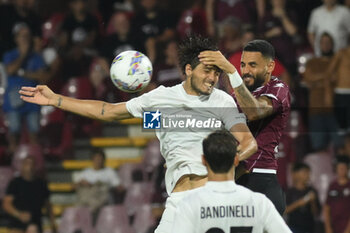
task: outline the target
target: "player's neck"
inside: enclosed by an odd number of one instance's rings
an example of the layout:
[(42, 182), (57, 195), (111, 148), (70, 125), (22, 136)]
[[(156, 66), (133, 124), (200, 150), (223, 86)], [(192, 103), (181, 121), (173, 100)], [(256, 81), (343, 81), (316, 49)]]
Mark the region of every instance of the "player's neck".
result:
[(270, 75), (269, 74), (267, 78), (266, 76), (265, 82), (263, 84), (264, 87), (271, 79), (273, 77)]
[(226, 173), (215, 173), (211, 171), (208, 171), (208, 181), (230, 181), (235, 179), (233, 179), (234, 177), (234, 170), (233, 170)]

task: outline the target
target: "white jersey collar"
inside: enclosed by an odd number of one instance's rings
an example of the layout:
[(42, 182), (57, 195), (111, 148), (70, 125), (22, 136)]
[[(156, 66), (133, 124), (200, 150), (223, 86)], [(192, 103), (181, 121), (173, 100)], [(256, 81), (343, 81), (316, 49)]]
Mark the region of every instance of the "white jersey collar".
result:
[(233, 180), (228, 180), (230, 181), (208, 181), (205, 186), (206, 187), (214, 191), (231, 191), (236, 189), (237, 185)]

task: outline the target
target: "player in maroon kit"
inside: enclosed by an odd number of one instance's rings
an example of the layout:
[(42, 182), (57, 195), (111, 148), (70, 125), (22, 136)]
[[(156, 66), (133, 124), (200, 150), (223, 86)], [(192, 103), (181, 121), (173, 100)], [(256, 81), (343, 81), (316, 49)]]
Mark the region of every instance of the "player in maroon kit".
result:
[(248, 125), (258, 144), (258, 151), (245, 161), (245, 167), (249, 172), (240, 178), (237, 182), (249, 188), (253, 191), (264, 193), (274, 204), (281, 215), (285, 209), (285, 197), (276, 177), (277, 163), (275, 155), (278, 151), (278, 146), (282, 133), (286, 126), (290, 111), (290, 94), (288, 86), (276, 77), (270, 76), (275, 66), (275, 54), (273, 46), (265, 40), (253, 40), (244, 47), (241, 59), (241, 67), (242, 79), (236, 69), (219, 51), (207, 51), (200, 53), (199, 58), (206, 65), (216, 65), (228, 74), (229, 79), (234, 91), (232, 95), (237, 101), (237, 103), (248, 119)]

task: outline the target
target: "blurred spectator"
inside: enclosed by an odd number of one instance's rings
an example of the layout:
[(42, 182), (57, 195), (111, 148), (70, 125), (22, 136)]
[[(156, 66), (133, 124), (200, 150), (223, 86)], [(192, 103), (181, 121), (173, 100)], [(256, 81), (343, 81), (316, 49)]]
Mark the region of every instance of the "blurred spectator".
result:
[[(110, 191), (122, 191), (119, 177), (113, 169), (105, 167), (105, 156), (104, 152), (100, 149), (94, 149), (91, 159), (92, 161), (92, 168), (88, 168), (82, 171), (78, 176), (75, 181), (75, 186), (77, 193), (77, 205), (85, 206), (90, 208), (93, 215), (94, 223), (97, 218), (98, 212), (100, 208), (104, 205), (108, 204), (111, 199)], [(110, 190), (113, 188), (115, 190)]]
[(90, 55), (94, 55), (95, 51), (94, 51), (99, 30), (98, 21), (95, 16), (88, 12), (87, 4), (87, 0), (69, 0), (70, 13), (65, 18), (61, 26), (58, 43), (59, 47), (59, 51), (63, 60), (63, 66), (62, 64), (63, 72), (62, 77), (65, 81), (74, 76), (87, 76), (88, 70), (86, 67), (88, 67), (91, 61)]
[(295, 23), (297, 17), (297, 13), (292, 10), (291, 8), (287, 9), (285, 0), (270, 0), (271, 7), (270, 11), (266, 11), (263, 17), (259, 20), (258, 27), (258, 32), (265, 38), (273, 45), (276, 51), (276, 55), (287, 68), (291, 72), (296, 72), (296, 50), (293, 39), (298, 38), (298, 29)]
[(338, 148), (337, 154), (346, 156), (350, 158), (350, 133), (347, 133), (344, 137), (344, 142), (342, 147)]
[(319, 43), (321, 35), (325, 32), (327, 32), (331, 35), (334, 40), (334, 51), (336, 52), (342, 48), (346, 47), (348, 35), (350, 34), (350, 10), (344, 6), (338, 5), (336, 0), (323, 0), (324, 4), (314, 9), (311, 14), (310, 19), (308, 23), (308, 36), (309, 42), (314, 49), (316, 55), (319, 56), (321, 55), (320, 46), (319, 48), (320, 43)]
[[(244, 25), (242, 31), (242, 33), (240, 39), (240, 50), (236, 52), (229, 57), (229, 61), (235, 66), (241, 76), (240, 63), (241, 65), (242, 48), (250, 41), (256, 39), (256, 37), (255, 32), (253, 27), (249, 25)], [(275, 68), (272, 73), (272, 75), (277, 77), (279, 78), (290, 86), (291, 86), (291, 78), (289, 73), (288, 72), (278, 59), (276, 57), (275, 62)], [(233, 89), (232, 91), (230, 88), (229, 93), (232, 93)], [(231, 85), (226, 85), (229, 86)]]
[(47, 183), (43, 180), (35, 177), (34, 173), (35, 171), (35, 161), (33, 157), (29, 156), (22, 160), (22, 166), (20, 176), (13, 179), (9, 184), (7, 188), (6, 195), (3, 200), (3, 208), (6, 213), (10, 215), (10, 228), (12, 233), (24, 233), (37, 228), (42, 232), (42, 208), (46, 206), (46, 211), (49, 217), (52, 230), (52, 232), (56, 232), (55, 222), (51, 204), (50, 205), (49, 199), (50, 193), (48, 189)]
[(331, 78), (327, 84), (334, 92), (334, 100), (335, 114), (340, 128), (346, 130), (350, 130), (350, 78), (349, 80), (350, 72), (350, 67), (349, 63), (350, 57), (350, 42), (348, 47), (337, 52), (331, 62), (328, 74), (331, 75)]
[(79, 49), (92, 48), (96, 45), (95, 44), (98, 33), (98, 20), (93, 15), (88, 12), (87, 5), (87, 0), (70, 0), (69, 6), (71, 12), (64, 20), (61, 27), (61, 36), (60, 40), (61, 46), (76, 49), (81, 48)]
[(177, 25), (177, 32), (180, 39), (184, 39), (190, 35), (197, 34), (204, 36), (208, 35), (207, 30), (207, 24), (206, 13), (203, 7), (202, 0), (193, 0), (195, 1), (191, 1), (191, 6), (187, 9), (183, 10), (180, 18)]
[(180, 69), (179, 70), (178, 64), (177, 43), (175, 40), (171, 40), (165, 43), (165, 48), (163, 51), (164, 55), (164, 59), (161, 59), (161, 62), (155, 63), (151, 82), (147, 88), (146, 86), (147, 91), (151, 90), (161, 85), (168, 87), (176, 85), (183, 81), (183, 76)]
[(287, 205), (285, 213), (288, 217), (288, 224), (291, 229), (294, 233), (310, 233), (314, 232), (315, 219), (318, 215), (320, 210), (320, 205), (318, 200), (317, 191), (313, 187), (309, 186), (310, 178), (310, 168), (307, 164), (301, 163), (296, 163), (293, 167), (292, 172), (293, 186), (287, 190), (286, 195), (286, 203)]
[(137, 42), (137, 37), (132, 37), (130, 31), (130, 22), (129, 18), (127, 14), (123, 12), (117, 12), (111, 17), (110, 24), (108, 29), (110, 34), (103, 40), (99, 49), (99, 54), (106, 59), (109, 64), (113, 62), (112, 61), (118, 54), (127, 50), (135, 50)]
[(18, 142), (20, 133), (22, 128), (22, 117), (26, 118), (26, 125), (29, 131), (31, 143), (35, 144), (37, 140), (36, 136), (39, 129), (40, 106), (22, 101), (18, 93), (21, 86), (35, 86), (40, 83), (46, 82), (48, 77), (47, 72), (44, 70), (45, 64), (41, 56), (33, 51), (32, 42), (32, 36), (29, 27), (25, 24), (17, 24), (14, 30), (14, 32), (17, 48), (10, 51), (5, 54), (3, 59), (8, 77), (8, 82), (4, 97), (3, 109), (9, 122), (9, 148), (12, 153), (14, 151)]
[(206, 9), (209, 35), (215, 36), (217, 29), (216, 27), (220, 25), (224, 20), (230, 17), (234, 17), (243, 24), (248, 24), (253, 23), (254, 20), (248, 6), (252, 1), (248, 0), (206, 0)]
[(350, 205), (350, 182), (348, 177), (349, 163), (349, 158), (345, 156), (337, 156), (335, 165), (336, 179), (331, 183), (329, 187), (328, 192), (326, 203), (324, 206), (325, 233), (346, 233), (350, 232), (350, 213), (349, 209)]
[(323, 33), (320, 40), (321, 57), (316, 57), (312, 58), (307, 62), (305, 71), (303, 74), (303, 81), (307, 86), (309, 90), (309, 102), (308, 106), (309, 110), (309, 133), (313, 150), (318, 151), (327, 149), (330, 142), (334, 144), (339, 144), (340, 140), (337, 133), (338, 127), (333, 111), (332, 106), (327, 105), (327, 99), (332, 99), (332, 91), (329, 91), (330, 87), (328, 84), (331, 77), (327, 72), (330, 66), (330, 63), (333, 56), (333, 50), (334, 46), (332, 36), (327, 33)]
[(219, 49), (223, 54), (227, 56), (241, 49), (241, 36), (242, 30), (240, 22), (236, 19), (232, 17), (230, 17), (226, 19), (220, 24), (219, 31)]
[(7, 51), (14, 48), (16, 46), (15, 39), (13, 32), (15, 29), (16, 25), (25, 23), (30, 29), (32, 33), (34, 42), (34, 49), (38, 52), (41, 46), (41, 21), (39, 17), (31, 9), (32, 5), (30, 1), (24, 0), (13, 0), (11, 4), (1, 5), (0, 8), (0, 57), (2, 58), (3, 54)]
[(290, 132), (287, 131), (283, 133), (278, 146), (278, 151), (276, 154), (278, 164), (277, 175), (278, 181), (285, 193), (288, 187), (288, 184), (290, 184), (291, 178), (292, 165), (295, 161), (296, 159), (295, 148), (293, 139), (290, 135)]
[(120, 11), (131, 12), (133, 11), (133, 7), (132, 0), (105, 0), (101, 1), (97, 1), (99, 12), (101, 15), (106, 26), (110, 19), (115, 11)]
[(158, 4), (158, 0), (140, 0), (141, 8), (135, 15), (132, 21), (132, 37), (137, 39), (138, 43), (136, 47), (138, 51), (145, 52), (152, 62), (154, 62), (156, 58), (157, 52), (156, 47), (157, 43), (166, 41), (173, 38), (175, 35), (176, 18), (169, 12), (164, 11), (159, 9)]

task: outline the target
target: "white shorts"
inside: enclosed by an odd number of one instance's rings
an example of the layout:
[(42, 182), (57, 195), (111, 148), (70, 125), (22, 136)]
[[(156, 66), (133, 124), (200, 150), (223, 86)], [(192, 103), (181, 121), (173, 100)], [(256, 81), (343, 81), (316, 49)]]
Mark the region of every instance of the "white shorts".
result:
[(162, 215), (162, 217), (158, 226), (155, 231), (155, 233), (168, 233), (172, 230), (173, 223), (175, 216), (177, 205), (185, 196), (195, 189), (191, 190), (171, 193), (169, 197), (167, 198), (165, 206), (165, 209)]

